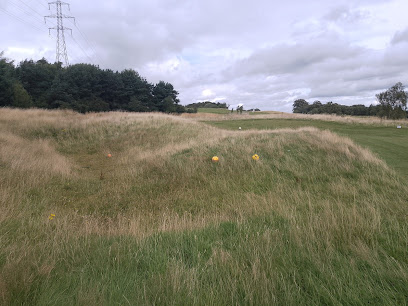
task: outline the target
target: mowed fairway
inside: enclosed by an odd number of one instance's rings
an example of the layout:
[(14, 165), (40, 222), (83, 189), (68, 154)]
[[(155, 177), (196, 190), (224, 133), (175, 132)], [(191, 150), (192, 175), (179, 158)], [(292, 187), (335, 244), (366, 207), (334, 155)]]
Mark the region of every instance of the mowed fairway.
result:
[(345, 123), (315, 120), (289, 119), (246, 119), (244, 120), (229, 120), (206, 122), (216, 127), (233, 130), (237, 130), (240, 126), (243, 130), (256, 129), (264, 130), (269, 129), (278, 129), (308, 127), (315, 127), (324, 130), (329, 130), (343, 136), (349, 137), (360, 145), (369, 149), (387, 162), (387, 164), (403, 175), (408, 179), (408, 126), (397, 130), (397, 125), (391, 126), (387, 126), (351, 123)]
[(198, 108), (197, 111), (199, 113), (220, 114), (229, 114), (231, 111), (227, 109), (219, 108)]
[[(108, 113), (82, 115), (67, 111), (19, 110), (2, 108), (0, 116), (0, 305), (7, 305), (338, 305), (405, 305), (408, 300), (408, 190), (405, 178), (368, 150), (348, 139), (316, 128), (246, 131), (251, 121), (242, 121), (243, 131), (228, 121), (219, 123), (236, 131), (221, 129), (194, 120), (162, 114)], [(257, 161), (251, 159), (255, 153), (261, 158)], [(212, 162), (212, 156), (218, 156), (219, 162)]]

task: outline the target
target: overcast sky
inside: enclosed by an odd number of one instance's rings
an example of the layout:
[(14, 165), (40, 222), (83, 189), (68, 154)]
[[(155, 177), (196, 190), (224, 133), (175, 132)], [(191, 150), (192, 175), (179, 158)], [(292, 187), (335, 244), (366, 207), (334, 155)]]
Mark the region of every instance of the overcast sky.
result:
[[(111, 0), (90, 1), (69, 0), (71, 10), (64, 9), (64, 14), (76, 17), (77, 27), (67, 20), (64, 25), (73, 29), (73, 39), (67, 31), (66, 38), (69, 59), (71, 64), (82, 62), (93, 63), (103, 68), (118, 70), (133, 68), (149, 81), (154, 83), (162, 80), (172, 83), (179, 92), (182, 104), (205, 100), (225, 102), (229, 104), (243, 103), (246, 109), (256, 107), (265, 110), (291, 111), (293, 100), (303, 98), (310, 102), (317, 100), (324, 102), (331, 101), (344, 104), (369, 104), (375, 102), (375, 94), (399, 82), (408, 85), (408, 0), (333, 0), (289, 0), (283, 1), (261, 0), (128, 0), (117, 1)], [(26, 58), (37, 60), (44, 57), (51, 62), (55, 61), (55, 31), (50, 38), (47, 28), (53, 26), (52, 21), (45, 26), (43, 16), (52, 14), (45, 0), (0, 0), (0, 51), (5, 51), (5, 56), (18, 62)]]

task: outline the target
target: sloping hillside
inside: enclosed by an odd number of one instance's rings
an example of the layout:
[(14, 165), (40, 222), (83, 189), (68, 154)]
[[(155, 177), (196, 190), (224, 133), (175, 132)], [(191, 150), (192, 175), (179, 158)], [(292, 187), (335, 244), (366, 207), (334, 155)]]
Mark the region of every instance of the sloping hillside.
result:
[[(350, 140), (329, 132), (311, 128), (289, 129), (270, 131), (225, 131), (191, 120), (167, 115), (115, 113), (81, 115), (69, 112), (0, 109), (0, 209), (0, 301), (5, 304), (69, 305), (76, 304), (249, 304), (402, 304), (408, 300), (408, 225), (408, 189), (399, 176), (369, 151), (358, 146)], [(219, 156), (218, 164), (211, 161), (213, 156)], [(261, 156), (259, 162), (252, 159), (254, 154)]]

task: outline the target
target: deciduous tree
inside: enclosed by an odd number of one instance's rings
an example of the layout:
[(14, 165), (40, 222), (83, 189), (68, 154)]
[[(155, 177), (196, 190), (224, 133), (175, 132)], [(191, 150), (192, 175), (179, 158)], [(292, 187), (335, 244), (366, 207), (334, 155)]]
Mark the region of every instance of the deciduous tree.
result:
[(308, 113), (310, 104), (306, 100), (302, 99), (298, 99), (294, 101), (293, 106), (293, 113)]
[(377, 94), (376, 97), (378, 101), (381, 106), (381, 110), (379, 115), (382, 117), (386, 117), (391, 119), (395, 119), (404, 118), (408, 115), (406, 115), (408, 92), (404, 91), (405, 88), (400, 81), (393, 86), (384, 92)]

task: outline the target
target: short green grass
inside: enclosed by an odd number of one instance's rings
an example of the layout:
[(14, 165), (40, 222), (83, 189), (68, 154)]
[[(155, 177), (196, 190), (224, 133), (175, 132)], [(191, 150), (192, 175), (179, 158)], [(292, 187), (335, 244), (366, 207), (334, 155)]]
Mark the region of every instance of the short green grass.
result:
[(249, 113), (248, 111), (249, 115), (263, 115), (278, 114), (282, 114), (282, 112), (268, 111), (249, 111)]
[[(198, 108), (197, 111), (199, 113), (219, 114), (222, 115), (229, 114), (233, 114), (237, 115), (238, 114), (236, 110), (235, 109), (232, 113), (230, 109), (216, 108)], [(265, 112), (259, 111), (255, 112), (249, 111), (243, 111), (242, 115), (243, 114), (256, 115), (267, 115), (273, 113), (280, 113), (278, 112)]]
[(199, 113), (219, 114), (227, 114), (231, 113), (231, 111), (227, 109), (217, 108), (198, 108), (197, 111)]
[(253, 119), (249, 120), (233, 120), (206, 122), (216, 127), (233, 130), (237, 130), (240, 126), (243, 130), (254, 129), (273, 129), (296, 128), (309, 126), (332, 131), (340, 135), (348, 137), (363, 146), (368, 148), (385, 160), (389, 165), (407, 178), (408, 178), (408, 128), (397, 129), (396, 127), (361, 124), (352, 124), (317, 120), (285, 119)]

